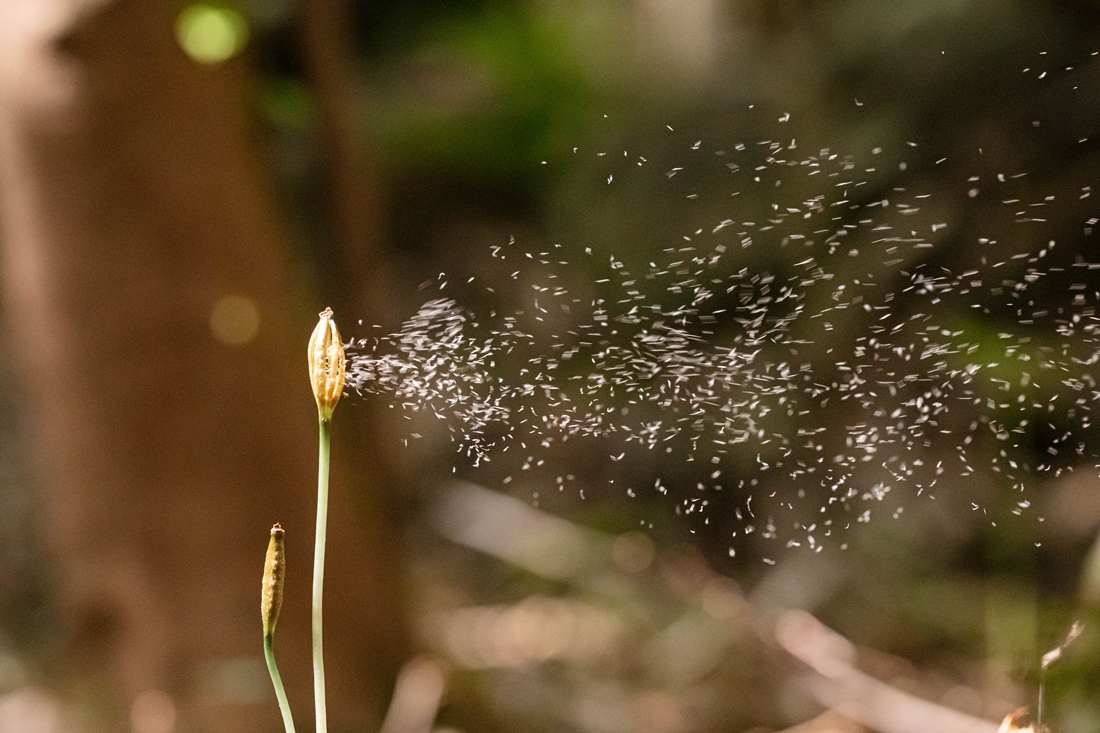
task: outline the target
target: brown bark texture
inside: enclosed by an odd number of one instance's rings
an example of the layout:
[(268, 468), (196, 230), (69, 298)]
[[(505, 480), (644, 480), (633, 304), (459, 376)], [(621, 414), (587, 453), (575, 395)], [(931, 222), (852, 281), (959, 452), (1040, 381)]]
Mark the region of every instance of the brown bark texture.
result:
[[(287, 532), (289, 586), (274, 646), (301, 731), (312, 730), (309, 594), (315, 500), (316, 413), (306, 374), (305, 344), (322, 302), (308, 303), (287, 248), (248, 114), (248, 66), (242, 59), (201, 67), (182, 54), (174, 39), (175, 4), (164, 0), (2, 0), (0, 9), (0, 244), (5, 308), (28, 398), (27, 424), (41, 487), (43, 528), (56, 569), (56, 599), (63, 632), (58, 648), (56, 681), (73, 717), (70, 730), (130, 730), (131, 703), (152, 689), (167, 693), (179, 712), (178, 730), (266, 732), (282, 728), (262, 660), (259, 605), (262, 565), (269, 527), (279, 520)], [(370, 483), (341, 469), (340, 450), (351, 451), (337, 412), (325, 608), (330, 730), (360, 729), (378, 718), (403, 637), (385, 532), (359, 510)], [(211, 309), (227, 294), (254, 302), (261, 320), (256, 338), (241, 346), (226, 345), (211, 335)]]

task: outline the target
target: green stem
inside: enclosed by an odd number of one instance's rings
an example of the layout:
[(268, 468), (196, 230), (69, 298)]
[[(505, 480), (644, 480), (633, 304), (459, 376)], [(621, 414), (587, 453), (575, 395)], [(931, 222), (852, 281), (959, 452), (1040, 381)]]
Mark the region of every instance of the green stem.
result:
[(286, 733), (295, 733), (295, 727), (289, 704), (277, 665), (274, 657), (272, 645), (273, 636), (269, 634), (264, 634), (264, 652), (269, 672), (274, 686), (283, 720)]
[(327, 733), (327, 716), (324, 669), (322, 647), (322, 610), (326, 533), (328, 506), (330, 450), (330, 421), (321, 419), (319, 425), (318, 505), (317, 512), (312, 605), (312, 640), (316, 721), (316, 733)]

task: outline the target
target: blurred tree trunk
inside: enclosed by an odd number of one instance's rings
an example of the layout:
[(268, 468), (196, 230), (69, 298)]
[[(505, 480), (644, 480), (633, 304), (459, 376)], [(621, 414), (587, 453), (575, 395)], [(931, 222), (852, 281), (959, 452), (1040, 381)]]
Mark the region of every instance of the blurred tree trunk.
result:
[[(258, 157), (253, 150), (247, 106), (247, 70), (239, 59), (209, 68), (190, 62), (172, 36), (175, 4), (167, 1), (7, 0), (0, 2), (0, 217), (6, 309), (29, 394), (28, 430), (38, 459), (45, 531), (56, 567), (57, 597), (64, 632), (57, 659), (59, 682), (78, 717), (68, 729), (129, 730), (130, 704), (145, 691), (165, 691), (178, 708), (181, 728), (209, 731), (270, 731), (280, 725), (260, 655), (259, 583), (268, 527), (277, 520), (287, 529), (290, 585), (275, 647), (302, 731), (312, 729), (308, 612), (315, 481), (316, 415), (305, 374), (304, 345), (322, 302), (306, 308)], [(372, 528), (353, 515), (351, 492), (372, 490), (342, 470), (336, 455), (326, 599), (326, 657), (332, 730), (361, 727), (379, 717), (404, 638), (383, 517), (374, 516)], [(213, 337), (211, 311), (224, 296), (241, 296), (226, 305), (247, 323), (249, 302), (260, 316), (254, 340), (233, 347)]]
[(316, 94), (320, 139), (320, 164), (323, 172), (327, 243), (321, 245), (329, 249), (327, 275), (339, 283), (347, 305), (359, 313), (370, 313), (377, 322), (392, 324), (396, 315), (387, 311), (393, 300), (387, 292), (386, 260), (381, 256), (386, 222), (383, 185), (371, 162), (375, 156), (369, 136), (357, 124), (365, 92), (356, 88), (354, 52), (351, 31), (353, 24), (348, 0), (302, 0), (299, 9), (298, 35), (304, 72)]

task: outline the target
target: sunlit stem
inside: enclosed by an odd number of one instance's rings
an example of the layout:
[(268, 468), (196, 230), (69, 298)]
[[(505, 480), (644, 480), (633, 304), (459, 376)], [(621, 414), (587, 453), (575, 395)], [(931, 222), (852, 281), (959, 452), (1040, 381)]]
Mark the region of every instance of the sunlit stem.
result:
[(283, 720), (286, 733), (295, 733), (295, 727), (289, 704), (282, 681), (274, 656), (272, 645), (273, 634), (264, 634), (264, 653), (269, 673), (271, 677), (278, 701)]
[(318, 497), (312, 603), (312, 643), (314, 674), (316, 733), (327, 733), (327, 717), (324, 668), (322, 646), (322, 607), (329, 483), (330, 445), (330, 421), (322, 418), (319, 422)]
[(1040, 672), (1040, 679), (1038, 693), (1036, 728), (1040, 730), (1043, 722), (1045, 687), (1045, 682), (1046, 668), (1044, 665)]

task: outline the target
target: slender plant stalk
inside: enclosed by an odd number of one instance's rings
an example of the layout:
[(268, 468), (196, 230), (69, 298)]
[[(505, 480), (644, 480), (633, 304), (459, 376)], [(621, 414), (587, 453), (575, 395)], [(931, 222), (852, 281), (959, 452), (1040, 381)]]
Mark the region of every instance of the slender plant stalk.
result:
[(314, 674), (316, 725), (316, 733), (327, 733), (327, 714), (322, 641), (322, 612), (324, 571), (327, 524), (329, 484), (330, 448), (330, 421), (322, 418), (319, 423), (318, 497), (312, 604), (312, 643)]
[(312, 629), (316, 724), (316, 733), (327, 733), (327, 715), (322, 644), (322, 620), (323, 586), (328, 506), (330, 451), (330, 425), (334, 409), (340, 398), (345, 384), (345, 355), (342, 342), (331, 309), (326, 308), (319, 316), (319, 321), (311, 336), (308, 347), (309, 376), (318, 408), (319, 426), (318, 498), (312, 606)]
[(295, 727), (289, 704), (273, 652), (273, 638), (283, 599), (285, 581), (286, 561), (284, 531), (278, 522), (272, 527), (266, 556), (262, 586), (261, 610), (263, 629), (264, 654), (283, 718), (286, 733), (295, 733)]
[(295, 727), (289, 704), (278, 668), (274, 657), (272, 645), (273, 634), (264, 634), (264, 653), (268, 668), (277, 697), (286, 733), (295, 733)]
[(1046, 667), (1041, 667), (1038, 693), (1036, 726), (1038, 729), (1042, 729), (1044, 711), (1045, 683)]

